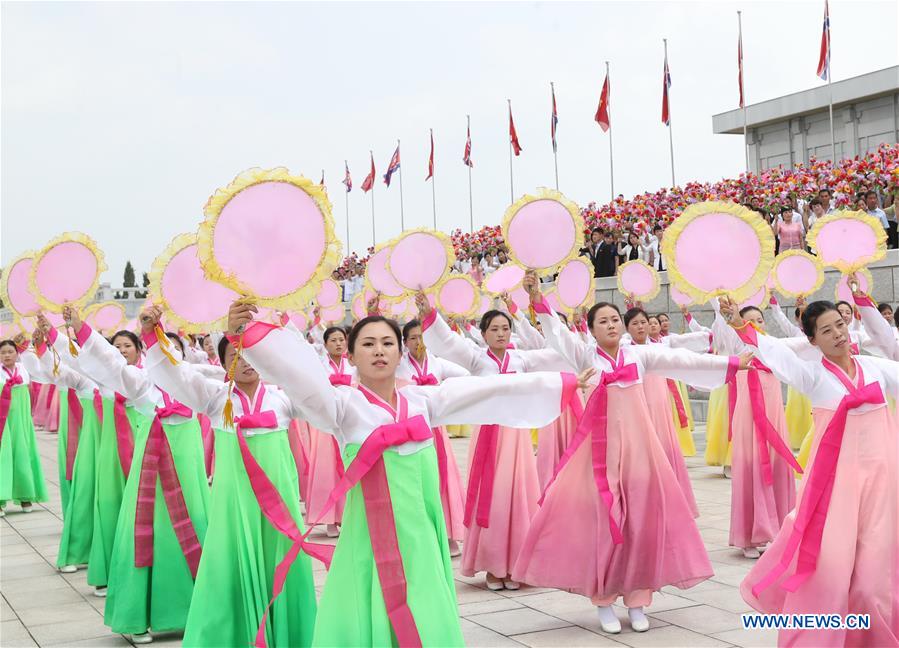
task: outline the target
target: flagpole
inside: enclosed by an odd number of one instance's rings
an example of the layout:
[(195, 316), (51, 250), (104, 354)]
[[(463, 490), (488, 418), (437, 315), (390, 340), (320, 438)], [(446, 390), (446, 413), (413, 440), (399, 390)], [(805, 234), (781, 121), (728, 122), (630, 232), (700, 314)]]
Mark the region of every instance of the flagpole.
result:
[(610, 100), (611, 88), (609, 62), (607, 60), (605, 63), (607, 76), (606, 77), (609, 81), (609, 102), (606, 109), (609, 111), (609, 142), (610, 164), (611, 201), (615, 200), (614, 183), (613, 150), (612, 135), (612, 130), (610, 112)]
[(741, 11), (738, 10), (738, 27), (740, 55), (740, 81), (741, 85), (740, 89), (742, 102), (744, 146), (745, 165), (746, 173), (750, 173), (748, 141), (747, 112), (745, 92), (745, 79), (743, 73), (742, 27), (741, 16)]
[[(345, 203), (346, 231), (347, 255), (351, 254), (350, 253), (350, 227), (349, 222), (348, 199), (348, 195), (349, 191), (347, 186), (345, 186)], [(345, 169), (348, 169), (348, 163), (345, 159)]]
[[(377, 183), (373, 176), (371, 187), (371, 198), (372, 220), (372, 247), (376, 246), (376, 235), (375, 212), (374, 198), (375, 190), (375, 186)], [(373, 151), (370, 150), (371, 159), (373, 159)]]
[[(467, 164), (468, 170), (469, 199), (470, 213), (470, 232), (473, 233), (473, 209), (472, 186), (472, 168), (470, 164)], [(467, 115), (467, 136), (470, 137), (470, 115)]]
[(831, 80), (832, 78), (831, 70), (830, 47), (830, 30), (828, 24), (828, 31), (827, 38), (828, 42), (827, 46), (828, 50), (827, 71), (829, 96), (829, 114), (831, 139), (832, 163), (835, 167), (837, 161), (836, 158), (834, 130), (833, 113), (833, 100)]
[[(557, 154), (557, 147), (556, 142), (554, 136), (553, 143), (554, 164), (555, 176), (555, 187), (557, 192), (559, 189), (558, 173)], [(554, 98), (554, 83), (550, 82), (551, 90), (553, 98)], [(555, 107), (553, 104), (553, 111)], [(553, 114), (555, 116), (555, 110)]]
[[(404, 222), (403, 192), (402, 173), (402, 165), (400, 164), (398, 169), (399, 179), (400, 202), (401, 212), (401, 232), (405, 231)], [(398, 138), (397, 143), (397, 149), (399, 152), (400, 145), (400, 141)]]
[[(510, 204), (515, 203), (514, 192), (513, 165), (513, 155), (511, 133), (510, 131), (509, 138), (509, 149), (510, 171), (510, 197), (511, 195)], [(511, 124), (511, 100), (507, 99), (508, 104), (510, 124)]]
[[(436, 208), (436, 201), (435, 178), (435, 174), (434, 170), (431, 171), (432, 195), (433, 221), (433, 229), (437, 231)], [(432, 148), (432, 156), (433, 154), (433, 129), (429, 129), (431, 138)]]
[[(672, 116), (671, 105), (670, 88), (667, 89), (668, 95), (668, 115), (669, 121), (668, 125), (669, 133), (670, 158), (671, 162), (672, 187), (676, 186), (675, 175), (674, 157), (673, 144), (672, 121), (671, 114)], [(667, 65), (667, 39), (663, 39), (666, 65)], [(667, 77), (665, 80), (667, 86)]]

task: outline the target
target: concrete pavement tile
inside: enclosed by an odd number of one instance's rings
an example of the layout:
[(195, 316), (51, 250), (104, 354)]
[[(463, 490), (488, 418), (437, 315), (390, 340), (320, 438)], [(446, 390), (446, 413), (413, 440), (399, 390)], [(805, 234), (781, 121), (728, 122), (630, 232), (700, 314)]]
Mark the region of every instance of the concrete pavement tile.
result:
[(670, 623), (699, 633), (708, 635), (741, 627), (740, 616), (741, 615), (716, 608), (702, 605), (653, 613), (654, 616)]
[(737, 629), (719, 633), (712, 635), (716, 638), (734, 645), (747, 648), (772, 648), (777, 646), (778, 631), (771, 629), (755, 629), (751, 630)]
[(710, 587), (696, 591), (693, 587), (685, 593), (684, 597), (698, 602), (707, 605), (735, 613), (751, 612), (752, 608), (743, 600), (739, 590), (735, 587), (714, 583), (719, 586), (718, 588)]
[(68, 586), (64, 588), (52, 589), (37, 593), (32, 591), (18, 592), (4, 592), (4, 595), (8, 601), (10, 606), (17, 611), (27, 610), (31, 608), (62, 605), (83, 602), (84, 598), (76, 591)]
[(740, 565), (714, 565), (714, 575), (709, 580), (738, 588), (756, 561), (748, 559), (744, 559), (744, 564)]
[(638, 648), (690, 648), (723, 647), (729, 646), (727, 642), (690, 631), (680, 627), (668, 625), (657, 629), (651, 629), (647, 632), (641, 633), (624, 633), (614, 636), (614, 640), (626, 645)]
[(59, 604), (25, 608), (17, 611), (20, 619), (30, 630), (48, 624), (78, 621), (95, 617), (99, 617), (99, 613), (83, 599), (79, 602), (66, 604)]
[(17, 616), (15, 612), (5, 598), (0, 598), (0, 622), (7, 621), (17, 620)]
[(479, 587), (456, 581), (455, 585), (456, 589), (457, 601), (459, 604), (480, 602), (483, 601), (496, 600), (504, 597), (495, 592)]
[(653, 593), (652, 605), (645, 607), (645, 612), (649, 614), (688, 607), (698, 605), (695, 601), (678, 595), (659, 592)]
[(523, 645), (520, 643), (503, 635), (465, 619), (461, 619), (460, 623), (462, 630), (464, 644), (472, 648), (492, 648), (519, 647)]
[(74, 642), (66, 643), (67, 648), (95, 648), (118, 647), (125, 648), (133, 645), (120, 635), (108, 635), (110, 636), (99, 638), (93, 638)]
[(624, 645), (614, 641), (607, 636), (597, 634), (577, 626), (568, 627), (525, 634), (515, 635), (511, 638), (525, 645), (537, 648), (588, 647), (620, 647)]
[(53, 575), (19, 579), (3, 583), (2, 588), (4, 596), (9, 596), (16, 592), (27, 592), (29, 593), (38, 592), (42, 593), (49, 590), (63, 588), (69, 589), (68, 582), (56, 573)]
[(66, 646), (75, 641), (106, 637), (110, 635), (110, 630), (103, 623), (102, 618), (97, 613), (75, 621), (71, 621), (41, 625), (30, 628), (32, 634), (36, 642), (42, 646), (46, 646), (62, 644)]
[(0, 622), (0, 635), (4, 648), (8, 646), (13, 647), (26, 647), (35, 646), (36, 644), (22, 623), (17, 620), (12, 621), (6, 621)]
[(477, 602), (462, 604), (458, 606), (460, 616), (467, 617), (475, 615), (509, 610), (522, 608), (524, 607), (513, 599), (504, 597), (500, 597), (495, 600)]
[(467, 619), (504, 635), (520, 634), (563, 627), (571, 624), (560, 619), (529, 608), (521, 608), (506, 611), (468, 616)]
[(45, 562), (42, 564), (18, 564), (12, 561), (12, 564), (5, 564), (0, 567), (0, 582), (5, 583), (16, 580), (23, 579), (31, 579), (37, 577), (52, 575), (56, 574), (57, 570)]

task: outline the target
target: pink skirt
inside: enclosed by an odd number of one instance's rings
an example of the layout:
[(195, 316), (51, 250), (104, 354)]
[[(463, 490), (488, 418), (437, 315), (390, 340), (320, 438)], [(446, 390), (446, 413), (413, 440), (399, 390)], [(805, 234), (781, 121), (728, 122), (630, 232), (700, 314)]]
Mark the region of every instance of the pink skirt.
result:
[[(537, 452), (536, 459), (539, 484), (542, 493), (551, 479), (561, 458), (577, 428), (577, 421), (569, 408), (566, 408), (560, 417), (552, 423), (538, 431)], [(578, 397), (583, 401), (583, 397), (578, 389)]]
[(55, 385), (49, 384), (42, 384), (36, 400), (33, 416), (34, 425), (49, 431), (53, 431), (58, 430), (59, 407), (57, 390)]
[(446, 461), (447, 481), (445, 493), (441, 483), (441, 498), (446, 526), (449, 540), (462, 541), (465, 533), (464, 522), (464, 494), (459, 469), (454, 456), (447, 431), (445, 427), (436, 428), (435, 434), (440, 434), (443, 441), (443, 446), (446, 450)]
[[(766, 485), (763, 480), (760, 459), (748, 390), (747, 372), (739, 372), (736, 380), (737, 396), (732, 425), (732, 461), (730, 545), (741, 548), (758, 547), (772, 541), (777, 534), (787, 514), (792, 510), (796, 503), (794, 470), (783, 458), (768, 447), (774, 484)], [(789, 438), (786, 423), (780, 382), (771, 373), (758, 372), (765, 402), (765, 415), (789, 446)]]
[[(501, 578), (509, 575), (523, 545), (540, 496), (536, 465), (531, 442), (530, 430), (500, 427), (497, 442), (495, 473), (491, 504), (489, 528), (481, 528), (473, 518), (470, 527), (466, 529), (460, 572), (468, 577), (485, 571)], [(469, 454), (469, 476), (472, 457), (480, 431), (479, 427), (471, 438)]]
[[(773, 543), (754, 566), (741, 585), (741, 596), (755, 609), (763, 613), (870, 614), (869, 630), (793, 630), (780, 632), (779, 645), (826, 647), (849, 646), (899, 646), (899, 485), (899, 466), (896, 422), (883, 407), (861, 414), (849, 414), (835, 473), (834, 484), (822, 535), (815, 573), (792, 594), (781, 588), (779, 582), (795, 573), (795, 557), (783, 577), (755, 597), (751, 590), (780, 560), (793, 528), (796, 512), (789, 513)], [(809, 466), (812, 471), (820, 439), (834, 412), (815, 409), (813, 415), (816, 433)]]
[[(305, 515), (307, 524), (311, 522), (313, 515), (318, 515), (327, 501), (328, 497), (340, 478), (337, 469), (337, 461), (342, 461), (338, 445), (335, 437), (319, 431), (309, 424), (309, 440), (308, 455), (309, 467), (308, 480), (305, 488), (307, 498)], [(340, 524), (345, 503), (345, 497), (340, 499), (332, 509), (320, 520), (320, 524)]]
[(622, 529), (623, 543), (615, 546), (610, 533), (607, 509), (600, 497), (594, 480), (590, 437), (584, 441), (550, 487), (543, 504), (535, 516), (513, 572), (513, 579), (536, 586), (564, 589), (596, 599), (630, 594), (642, 590), (657, 590), (666, 585), (688, 588), (712, 576), (713, 571), (691, 511), (653, 427), (649, 414), (642, 384), (636, 384), (626, 387), (612, 386), (608, 388), (607, 475), (613, 499), (612, 513)]
[(651, 421), (667, 458), (694, 518), (699, 517), (699, 512), (679, 441), (673, 417), (673, 412), (667, 380), (662, 376), (647, 374), (643, 378), (643, 386)]

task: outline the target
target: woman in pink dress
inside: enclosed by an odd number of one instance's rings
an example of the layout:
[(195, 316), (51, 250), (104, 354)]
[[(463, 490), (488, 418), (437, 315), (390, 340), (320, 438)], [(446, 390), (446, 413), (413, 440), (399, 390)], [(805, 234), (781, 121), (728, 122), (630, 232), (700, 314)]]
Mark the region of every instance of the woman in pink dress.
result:
[[(668, 379), (660, 375), (649, 374), (644, 376), (643, 387), (650, 416), (656, 433), (694, 518), (700, 517), (683, 455), (681, 451), (669, 401), (669, 392)], [(632, 308), (626, 312), (622, 320), (634, 345), (648, 345), (649, 318), (645, 311), (639, 308)]]
[(773, 233), (779, 240), (779, 252), (796, 249), (801, 250), (805, 250), (805, 238), (803, 226), (800, 221), (794, 220), (793, 216), (794, 212), (790, 206), (783, 206), (781, 209), (781, 218), (776, 219), (772, 225)]
[[(338, 444), (332, 435), (322, 433), (310, 425), (308, 429), (309, 440), (308, 453), (308, 479), (305, 487), (306, 517), (307, 525), (313, 522), (312, 516), (322, 510), (331, 492), (343, 475), (344, 467)], [(345, 355), (346, 347), (346, 335), (344, 329), (337, 327), (331, 327), (324, 331), (323, 339), (325, 352), (322, 361), (328, 371), (331, 385), (350, 387), (355, 376), (355, 369), (349, 363)], [(341, 498), (320, 522), (326, 524), (327, 537), (338, 537), (345, 502), (345, 498)]]
[(642, 607), (651, 604), (652, 592), (666, 585), (689, 588), (714, 574), (689, 506), (655, 432), (643, 385), (648, 373), (659, 373), (710, 389), (725, 382), (741, 366), (741, 360), (652, 345), (621, 345), (622, 321), (616, 305), (600, 302), (589, 310), (587, 320), (597, 344), (587, 344), (566, 329), (542, 299), (535, 280), (526, 278), (526, 284), (547, 340), (573, 367), (596, 368), (599, 383), (589, 398), (575, 435), (534, 519), (512, 577), (532, 585), (565, 589), (588, 597), (597, 608), (603, 631), (617, 634), (622, 628), (611, 605), (622, 595), (633, 630), (641, 632), (650, 628)]
[[(460, 473), (450, 443), (446, 427), (433, 428), (435, 449), (437, 453), (441, 500), (449, 543), (450, 557), (462, 555), (458, 543), (464, 539), (464, 499)], [(447, 379), (470, 375), (467, 370), (447, 360), (439, 358), (428, 352), (421, 342), (422, 336), (421, 323), (417, 320), (410, 320), (402, 329), (404, 352), (397, 369), (397, 379), (421, 386), (438, 385)]]
[(741, 595), (753, 608), (765, 613), (800, 614), (869, 614), (869, 630), (780, 630), (780, 646), (812, 646), (819, 648), (846, 646), (899, 646), (899, 469), (897, 455), (896, 422), (885, 401), (899, 397), (899, 363), (866, 355), (852, 355), (849, 329), (832, 302), (811, 302), (802, 317), (802, 326), (811, 344), (822, 353), (816, 361), (793, 354), (786, 342), (762, 335), (749, 327), (741, 329), (741, 338), (752, 346), (775, 375), (811, 399), (816, 435), (806, 474), (801, 482), (798, 506), (789, 513), (770, 548), (755, 565), (741, 585)]
[[(487, 585), (490, 590), (517, 590), (520, 586), (510, 575), (523, 543), (540, 495), (536, 466), (529, 429), (505, 429), (492, 425), (481, 425), (471, 439), (469, 455), (469, 474), (464, 520), (466, 527), (460, 572), (468, 577), (485, 571)], [(508, 348), (512, 330), (512, 318), (504, 312), (492, 310), (484, 314), (479, 327), (488, 348), (480, 348), (452, 333), (448, 325), (432, 308), (422, 293), (416, 299), (421, 316), (424, 341), (431, 352), (462, 367), (474, 375), (482, 376), (539, 371), (566, 371), (566, 366), (555, 351), (547, 349), (525, 351)]]
[[(731, 415), (732, 467), (731, 512), (729, 545), (742, 549), (745, 557), (756, 559), (775, 537), (785, 518), (795, 505), (795, 471), (800, 474), (802, 470), (789, 447), (789, 436), (785, 415), (781, 383), (763, 362), (754, 358), (750, 371), (741, 373), (736, 379), (736, 397)], [(732, 354), (751, 351), (722, 316), (722, 310), (730, 317), (737, 317), (737, 305), (725, 298), (720, 307), (715, 300), (716, 318), (712, 325), (714, 342), (719, 352)], [(765, 320), (760, 310), (754, 307), (739, 308), (739, 318), (750, 321), (759, 331), (765, 332)]]

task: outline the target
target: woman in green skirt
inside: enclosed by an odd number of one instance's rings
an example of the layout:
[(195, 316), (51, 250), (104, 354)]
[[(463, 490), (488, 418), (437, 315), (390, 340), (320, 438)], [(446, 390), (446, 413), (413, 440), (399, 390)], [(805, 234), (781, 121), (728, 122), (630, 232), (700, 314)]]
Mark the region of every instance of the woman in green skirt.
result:
[[(109, 565), (108, 594), (103, 621), (116, 633), (130, 634), (134, 643), (149, 643), (152, 639), (149, 629), (159, 632), (184, 630), (205, 533), (208, 502), (208, 488), (199, 426), (191, 411), (157, 388), (139, 361), (140, 340), (134, 334), (124, 331), (117, 333), (110, 344), (81, 320), (73, 309), (65, 309), (64, 315), (75, 331), (80, 350), (79, 362), (83, 370), (119, 396), (112, 417), (121, 420), (130, 404), (135, 411), (132, 458), (122, 498)], [(119, 404), (123, 396), (125, 400), (125, 412)]]
[[(311, 645), (316, 613), (315, 593), (310, 560), (301, 555), (284, 576), (283, 593), (265, 616), (275, 585), (275, 569), (291, 548), (291, 539), (281, 532), (289, 527), (291, 536), (299, 537), (304, 531), (298, 496), (298, 474), (288, 440), (288, 425), (297, 415), (283, 391), (260, 381), (257, 373), (241, 359), (234, 365), (235, 350), (224, 337), (217, 346), (222, 366), (235, 367), (233, 393), (229, 393), (229, 384), (205, 374), (203, 366), (182, 361), (172, 365), (153, 333), (161, 312), (155, 306), (141, 314), (144, 341), (148, 347), (146, 365), (153, 381), (192, 410), (209, 416), (215, 433), (215, 474), (211, 494), (207, 533), (183, 640), (185, 646), (197, 647), (250, 646), (265, 617), (264, 633), (270, 646), (303, 647)], [(273, 520), (261, 506), (253, 489), (264, 481), (282, 500), (282, 517)], [(224, 424), (226, 404), (233, 413), (233, 428)]]
[(64, 573), (76, 572), (79, 565), (88, 564), (92, 544), (95, 498), (95, 462), (100, 423), (98, 416), (102, 409), (98, 385), (63, 362), (54, 362), (53, 354), (47, 352), (46, 337), (57, 333), (43, 317), (38, 316), (38, 326), (33, 335), (32, 351), (23, 355), (23, 362), (33, 375), (39, 375), (43, 382), (55, 384), (60, 391), (60, 425), (58, 433), (58, 453), (60, 486), (63, 514), (63, 529), (57, 556), (57, 568)]
[[(319, 646), (423, 645), (428, 646), (457, 646), (463, 644), (439, 486), (439, 474), (431, 427), (477, 420), (515, 427), (544, 427), (557, 417), (582, 382), (570, 374), (547, 373), (455, 378), (437, 386), (396, 386), (395, 373), (401, 358), (401, 333), (395, 321), (372, 315), (357, 323), (348, 337), (349, 360), (356, 368), (360, 386), (332, 386), (313, 348), (297, 334), (263, 323), (253, 323), (242, 335), (243, 353), (264, 377), (281, 387), (302, 416), (322, 431), (336, 435), (347, 469), (333, 496), (348, 492), (343, 525), (320, 601), (313, 644)], [(235, 302), (229, 314), (229, 330), (242, 332), (251, 322), (255, 306)], [(313, 511), (310, 519), (317, 520), (324, 511)]]
[(32, 503), (47, 501), (46, 487), (40, 463), (31, 411), (30, 389), (30, 377), (26, 369), (19, 362), (19, 349), (12, 340), (3, 340), (0, 344), (0, 419), (0, 487), (0, 517), (4, 516), (6, 502), (13, 501), (20, 505), (23, 512), (30, 512)]

